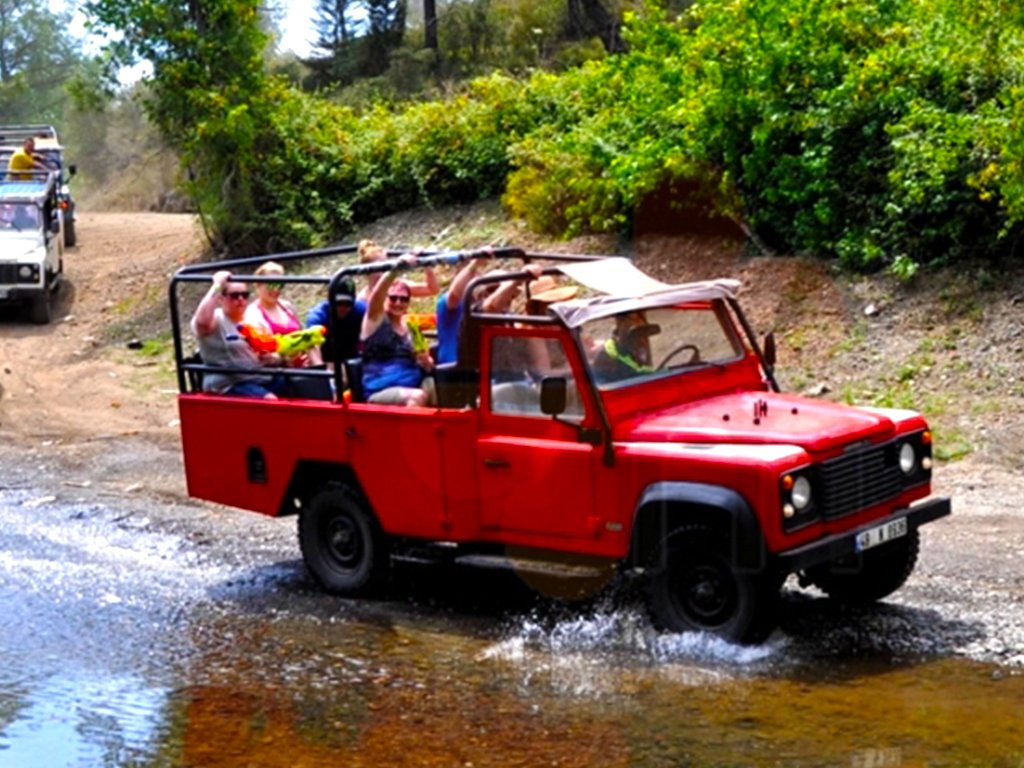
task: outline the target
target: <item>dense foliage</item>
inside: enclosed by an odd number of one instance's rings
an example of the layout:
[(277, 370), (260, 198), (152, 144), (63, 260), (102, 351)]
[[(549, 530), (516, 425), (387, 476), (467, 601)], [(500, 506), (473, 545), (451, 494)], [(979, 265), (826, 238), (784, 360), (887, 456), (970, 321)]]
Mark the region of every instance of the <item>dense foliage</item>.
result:
[(101, 20), (127, 32), (123, 45), (155, 63), (151, 112), (187, 161), (196, 197), (226, 246), (239, 250), (315, 245), (341, 236), (355, 223), (410, 206), (460, 202), (502, 193), (510, 211), (549, 233), (630, 230), (637, 205), (652, 193), (667, 189), (695, 190), (714, 212), (740, 220), (773, 250), (831, 255), (856, 268), (890, 267), (908, 277), (922, 264), (979, 257), (996, 260), (1012, 255), (1024, 221), (1024, 11), (1010, 0), (801, 0), (706, 0), (675, 16), (653, 6), (628, 18), (622, 33), (627, 50), (555, 74), (487, 75), (435, 101), (354, 110), (269, 79), (262, 69), (254, 0), (95, 0), (91, 5)]
[(868, 268), (890, 263), (902, 275), (912, 274), (918, 264), (973, 257), (999, 258), (1010, 252), (1021, 228), (1021, 78), (1024, 73), (1024, 19), (1018, 6), (998, 0), (965, 4), (954, 0), (813, 2), (795, 3), (788, 0), (708, 0), (676, 22), (654, 12), (628, 26), (629, 53), (563, 79), (561, 94), (576, 101), (580, 119), (560, 131), (538, 131), (514, 147), (519, 168), (511, 177), (507, 199), (513, 210), (549, 228), (573, 230), (627, 226), (637, 201), (663, 184), (688, 180), (714, 192), (716, 210), (744, 218), (775, 249), (835, 255), (851, 266)]

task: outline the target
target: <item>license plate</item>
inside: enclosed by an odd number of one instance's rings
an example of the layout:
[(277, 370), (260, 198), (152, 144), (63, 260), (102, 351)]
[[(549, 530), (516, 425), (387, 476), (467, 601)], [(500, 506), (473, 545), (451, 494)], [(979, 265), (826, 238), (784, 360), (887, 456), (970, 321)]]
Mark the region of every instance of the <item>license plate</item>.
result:
[(8, 298), (9, 293), (9, 289), (2, 287), (0, 287), (0, 299), (4, 299)]
[(889, 521), (880, 525), (866, 530), (858, 534), (855, 541), (856, 552), (861, 552), (888, 542), (906, 535), (908, 531), (907, 521), (905, 517)]

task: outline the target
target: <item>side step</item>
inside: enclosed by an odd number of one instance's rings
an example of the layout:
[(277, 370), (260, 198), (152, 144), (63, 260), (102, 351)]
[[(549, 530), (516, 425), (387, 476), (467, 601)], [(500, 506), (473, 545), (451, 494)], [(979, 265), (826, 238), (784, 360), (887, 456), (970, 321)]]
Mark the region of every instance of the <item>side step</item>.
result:
[(551, 553), (547, 558), (542, 551), (532, 556), (509, 554), (470, 552), (462, 552), (459, 544), (455, 542), (436, 542), (431, 544), (410, 546), (393, 552), (391, 556), (393, 562), (421, 566), (456, 565), (482, 569), (512, 571), (522, 575), (529, 574), (547, 578), (571, 580), (607, 578), (616, 568), (613, 561), (603, 559), (567, 555), (559, 560), (558, 553)]
[(565, 563), (527, 558), (520, 558), (498, 555), (473, 554), (457, 557), (455, 561), (457, 564), (489, 569), (510, 570), (520, 573), (528, 573), (555, 578), (570, 579), (591, 579), (600, 578), (607, 574), (607, 569), (592, 565)]

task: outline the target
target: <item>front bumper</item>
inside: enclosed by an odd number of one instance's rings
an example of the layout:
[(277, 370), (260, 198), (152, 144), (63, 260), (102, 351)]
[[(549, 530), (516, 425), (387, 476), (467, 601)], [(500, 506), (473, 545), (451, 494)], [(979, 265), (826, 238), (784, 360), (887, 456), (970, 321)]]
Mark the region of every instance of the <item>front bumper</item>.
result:
[(19, 303), (33, 300), (41, 294), (45, 292), (46, 289), (38, 285), (0, 285), (0, 303), (10, 302), (13, 303)]
[(778, 553), (774, 557), (782, 572), (787, 573), (797, 572), (822, 563), (834, 561), (843, 557), (856, 554), (855, 543), (858, 535), (887, 521), (902, 517), (906, 518), (909, 531), (934, 520), (947, 516), (951, 513), (951, 502), (949, 498), (940, 497), (924, 501), (908, 508), (896, 510), (888, 516), (851, 530), (809, 543), (800, 547)]

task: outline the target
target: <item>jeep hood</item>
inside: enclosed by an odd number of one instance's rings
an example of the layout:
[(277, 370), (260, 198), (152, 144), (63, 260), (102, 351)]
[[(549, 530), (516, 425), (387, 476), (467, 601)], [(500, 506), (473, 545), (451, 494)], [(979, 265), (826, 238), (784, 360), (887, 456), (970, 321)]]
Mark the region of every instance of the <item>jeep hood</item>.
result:
[(3, 237), (0, 237), (0, 263), (13, 263), (29, 261), (40, 261), (46, 254), (38, 252), (43, 247), (42, 238), (36, 230), (25, 230), (21, 232), (11, 231), (5, 232)]
[(863, 439), (883, 439), (896, 433), (892, 413), (863, 409), (791, 395), (765, 392), (745, 392), (716, 397), (651, 413), (642, 414), (618, 426), (615, 432), (616, 440), (632, 442), (656, 442), (781, 444), (798, 445), (812, 452), (825, 451)]

